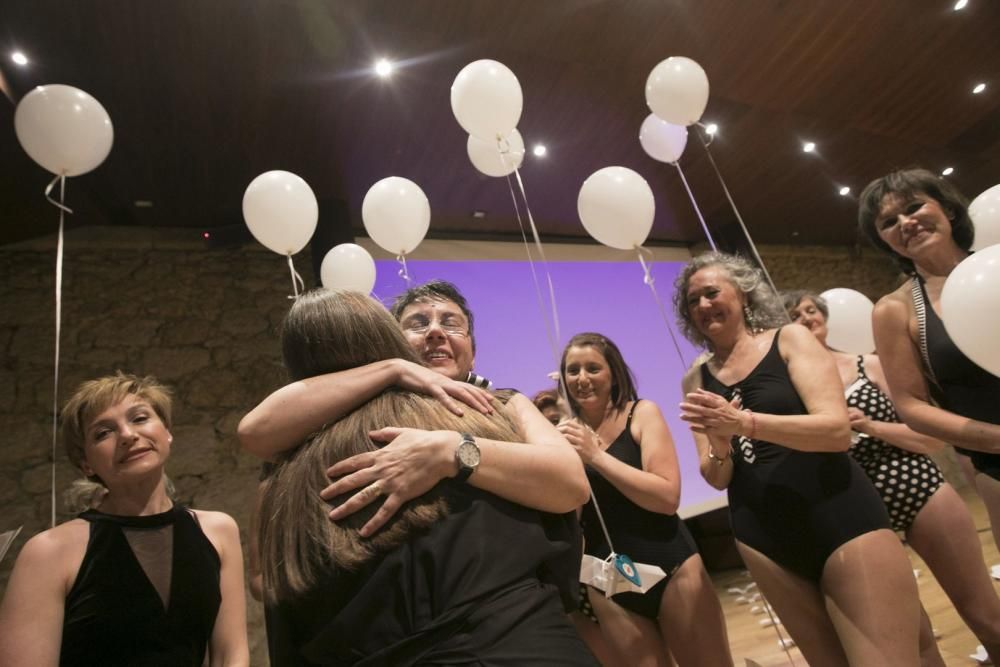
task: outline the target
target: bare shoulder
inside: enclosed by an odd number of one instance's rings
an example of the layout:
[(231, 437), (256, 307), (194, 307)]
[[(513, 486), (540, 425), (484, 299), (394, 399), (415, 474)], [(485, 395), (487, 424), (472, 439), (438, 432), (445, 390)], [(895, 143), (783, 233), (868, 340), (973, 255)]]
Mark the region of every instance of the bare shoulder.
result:
[(662, 412), (656, 403), (647, 399), (641, 399), (636, 403), (633, 420), (637, 420), (644, 422), (650, 419), (663, 419)]
[(776, 337), (780, 333), (778, 340), (778, 348), (782, 356), (787, 362), (790, 354), (801, 353), (811, 353), (823, 349), (813, 334), (805, 326), (795, 323), (782, 326), (775, 334)]
[(84, 555), (89, 538), (89, 523), (81, 519), (75, 519), (42, 532), (29, 539), (19, 553), (18, 562), (22, 567), (43, 568), (47, 571), (53, 571), (67, 573), (74, 564), (78, 566)]
[(897, 318), (908, 319), (912, 304), (911, 288), (909, 282), (905, 282), (895, 290), (881, 297), (875, 304), (873, 314), (873, 319), (886, 318)]
[(229, 515), (223, 512), (206, 510), (192, 510), (202, 530), (221, 555), (232, 545), (239, 545), (239, 528), (235, 520)]

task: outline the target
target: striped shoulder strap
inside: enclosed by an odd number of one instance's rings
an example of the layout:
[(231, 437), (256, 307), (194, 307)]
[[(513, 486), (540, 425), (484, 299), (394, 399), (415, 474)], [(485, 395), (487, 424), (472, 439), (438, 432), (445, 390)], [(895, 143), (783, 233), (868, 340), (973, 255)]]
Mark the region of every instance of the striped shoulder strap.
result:
[(914, 275), (911, 279), (911, 291), (918, 327), (918, 332), (919, 346), (926, 374), (935, 385), (939, 385), (930, 362), (927, 340), (927, 310), (928, 305), (925, 301), (923, 292), (918, 278)]

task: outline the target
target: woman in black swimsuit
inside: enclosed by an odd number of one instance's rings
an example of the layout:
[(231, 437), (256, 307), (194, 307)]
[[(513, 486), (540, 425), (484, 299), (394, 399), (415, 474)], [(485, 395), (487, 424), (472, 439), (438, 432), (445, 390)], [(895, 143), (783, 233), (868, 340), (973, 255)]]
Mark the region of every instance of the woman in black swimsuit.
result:
[(904, 549), (889, 527), (889, 518), (880, 497), (859, 466), (846, 453), (850, 443), (850, 426), (834, 360), (805, 328), (798, 325), (780, 326), (786, 320), (776, 297), (763, 282), (762, 273), (742, 258), (709, 252), (694, 259), (678, 278), (674, 300), (680, 324), (688, 339), (706, 346), (712, 355), (687, 373), (682, 418), (690, 423), (700, 453), (702, 474), (713, 487), (727, 489), (734, 533), (740, 553), (760, 587), (811, 665), (913, 665), (918, 663), (919, 604), (916, 585)]
[[(855, 441), (849, 452), (875, 485), (889, 511), (893, 529), (904, 535), (909, 545), (922, 557), (969, 627), (985, 645), (1000, 637), (1000, 601), (991, 582), (973, 520), (968, 508), (927, 453), (941, 450), (946, 445), (942, 441), (915, 432), (899, 420), (888, 390), (879, 357), (873, 354), (860, 356), (831, 350), (843, 383)], [(785, 305), (792, 320), (807, 328), (826, 346), (828, 309), (822, 297), (806, 292), (792, 292), (785, 295)], [(923, 614), (921, 637), (923, 664), (943, 664), (936, 645), (929, 619)]]
[[(972, 363), (951, 341), (939, 317), (941, 294), (945, 281), (955, 267), (969, 255), (975, 234), (964, 197), (946, 180), (924, 169), (911, 169), (891, 173), (870, 183), (860, 197), (859, 226), (875, 246), (890, 254), (910, 279), (894, 292), (878, 300), (873, 315), (875, 339), (896, 407), (904, 422), (914, 430), (951, 443), (958, 452), (970, 458), (976, 472), (976, 486), (989, 514), (995, 542), (1000, 543), (1000, 379)], [(996, 661), (1000, 656), (1000, 642), (985, 647)]]
[(222, 513), (189, 509), (174, 504), (167, 493), (164, 466), (171, 450), (171, 404), (168, 391), (153, 379), (120, 374), (83, 383), (62, 411), (62, 436), (70, 460), (88, 477), (75, 486), (85, 487), (95, 502), (77, 518), (36, 535), (25, 544), (14, 567), (0, 611), (0, 665), (159, 666), (248, 665), (242, 556), (238, 528), (232, 518)]
[[(562, 422), (558, 428), (582, 458), (616, 552), (643, 563), (660, 566), (668, 576), (645, 593), (624, 592), (607, 599), (602, 591), (589, 589), (589, 597), (601, 625), (602, 632), (624, 664), (669, 664), (670, 652), (680, 665), (732, 665), (724, 619), (720, 604), (692, 538), (676, 514), (680, 499), (679, 467), (670, 432), (656, 403), (638, 399), (632, 375), (615, 343), (598, 333), (574, 335), (563, 352), (561, 371), (575, 419)], [(611, 552), (592, 501), (582, 509), (586, 553), (604, 560)]]

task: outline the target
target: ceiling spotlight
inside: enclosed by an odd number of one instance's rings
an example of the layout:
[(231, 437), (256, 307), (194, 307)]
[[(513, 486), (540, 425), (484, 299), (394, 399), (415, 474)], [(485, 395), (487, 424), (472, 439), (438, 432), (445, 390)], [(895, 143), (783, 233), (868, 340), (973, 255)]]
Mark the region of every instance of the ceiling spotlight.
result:
[(851, 193), (850, 192), (850, 188), (846, 186), (844, 186), (839, 189), (839, 194), (842, 196), (846, 196)]
[(534, 156), (539, 157), (545, 157), (547, 153), (547, 148), (542, 144), (537, 144), (533, 147), (532, 151)]
[(710, 136), (714, 136), (718, 131), (718, 125), (715, 123), (710, 123), (705, 126), (705, 132)]
[(19, 51), (11, 53), (11, 58), (14, 63), (21, 66), (27, 65), (28, 59), (24, 53)]
[(814, 142), (809, 141), (804, 143), (802, 148), (803, 152), (810, 153), (815, 152), (816, 146)]
[(953, 6), (954, 11), (958, 11), (966, 7), (968, 3), (968, 0), (958, 0), (954, 6), (954, 8)]
[(477, 219), (485, 219), (487, 214), (485, 210), (474, 210), (472, 213), (472, 218)]
[(382, 58), (377, 61), (374, 67), (374, 70), (377, 75), (382, 78), (386, 78), (391, 75), (394, 69), (394, 65), (389, 60)]
[(941, 172), (942, 176), (948, 176), (954, 173), (954, 168), (949, 166), (950, 167), (947, 167)]
[(979, 83), (972, 90), (973, 94), (978, 94), (984, 91), (986, 87), (986, 83)]

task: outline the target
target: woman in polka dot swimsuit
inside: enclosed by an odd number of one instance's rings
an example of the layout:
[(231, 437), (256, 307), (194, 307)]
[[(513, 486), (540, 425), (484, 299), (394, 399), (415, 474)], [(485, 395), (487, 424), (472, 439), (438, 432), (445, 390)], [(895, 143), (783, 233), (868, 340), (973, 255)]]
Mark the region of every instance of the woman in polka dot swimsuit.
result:
[[(965, 622), (984, 644), (1000, 634), (1000, 603), (989, 576), (973, 521), (967, 507), (927, 454), (945, 447), (942, 441), (919, 434), (900, 422), (888, 391), (877, 355), (856, 356), (832, 350), (840, 371), (855, 439), (849, 452), (871, 479), (886, 505), (894, 528), (925, 561)], [(826, 345), (828, 308), (822, 298), (806, 292), (790, 292), (785, 295), (785, 305), (793, 322), (806, 326), (822, 344)], [(921, 631), (921, 650), (924, 664), (944, 664), (928, 658), (927, 653), (935, 654), (929, 620), (924, 613)]]

